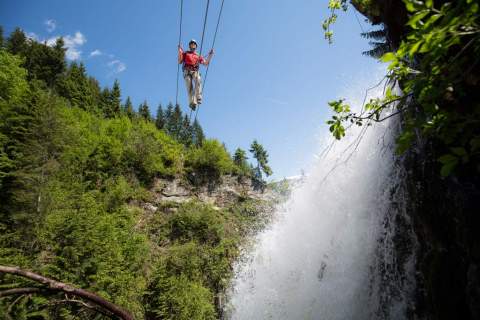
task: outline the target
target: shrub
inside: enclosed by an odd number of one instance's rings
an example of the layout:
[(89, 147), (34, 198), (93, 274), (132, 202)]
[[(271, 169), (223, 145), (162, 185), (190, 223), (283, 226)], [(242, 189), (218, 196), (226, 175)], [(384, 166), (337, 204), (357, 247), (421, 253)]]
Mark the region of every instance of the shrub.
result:
[(191, 179), (195, 184), (202, 184), (208, 182), (217, 183), (221, 176), (228, 173), (231, 173), (234, 168), (233, 160), (220, 142), (214, 139), (210, 139), (204, 141), (201, 147), (191, 149), (188, 155), (186, 165), (189, 171)]

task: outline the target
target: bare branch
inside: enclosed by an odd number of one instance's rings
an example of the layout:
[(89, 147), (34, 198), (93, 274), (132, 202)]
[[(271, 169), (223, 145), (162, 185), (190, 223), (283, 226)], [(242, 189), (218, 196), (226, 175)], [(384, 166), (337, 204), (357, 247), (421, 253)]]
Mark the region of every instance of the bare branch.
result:
[(66, 294), (66, 298), (63, 300), (56, 300), (49, 302), (50, 305), (63, 304), (78, 304), (85, 308), (102, 314), (111, 318), (112, 318), (112, 314), (108, 312), (107, 312), (100, 308), (96, 306), (89, 304), (84, 301), (76, 299), (70, 299)]
[(0, 298), (12, 295), (19, 295), (35, 293), (42, 291), (42, 289), (33, 287), (28, 287), (24, 288), (16, 288), (0, 291)]
[(20, 269), (16, 267), (0, 266), (0, 273), (7, 273), (23, 277), (40, 283), (46, 286), (49, 290), (65, 292), (65, 293), (73, 295), (94, 303), (107, 310), (113, 314), (124, 320), (134, 320), (133, 316), (118, 306), (103, 298), (93, 293), (83, 289), (77, 288), (67, 284), (48, 278), (42, 276), (32, 272)]

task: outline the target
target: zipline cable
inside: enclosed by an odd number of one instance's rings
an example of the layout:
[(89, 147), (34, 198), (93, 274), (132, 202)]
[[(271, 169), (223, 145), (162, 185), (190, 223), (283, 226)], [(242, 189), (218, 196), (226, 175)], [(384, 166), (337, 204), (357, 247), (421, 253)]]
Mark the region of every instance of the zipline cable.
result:
[[(213, 40), (212, 46), (212, 50), (214, 48), (218, 31), (221, 17), (223, 9), (224, 4), (224, 0), (222, 0), (218, 18)], [(207, 79), (210, 62), (207, 66), (204, 79), (203, 82), (202, 89), (202, 93), (205, 86), (206, 81)]]
[[(221, 18), (223, 10), (224, 2), (224, 0), (222, 0), (222, 1), (217, 21), (216, 27), (212, 44), (212, 51), (214, 48)], [(208, 74), (210, 63), (207, 66), (205, 74), (205, 77), (202, 84), (202, 92), (203, 94), (204, 90)], [(195, 120), (193, 121), (196, 121), (199, 109), (200, 109), (200, 105), (198, 105), (198, 106), (195, 113)], [(203, 35), (202, 37), (202, 43), (203, 41)], [(207, 5), (208, 6), (208, 2)], [(207, 8), (208, 11), (208, 7)]]
[[(183, 10), (183, 0), (181, 0), (180, 9), (180, 16), (179, 35), (178, 46), (180, 46), (181, 45), (182, 31)], [(176, 89), (176, 96), (175, 105), (178, 105), (179, 84), (180, 62), (179, 64), (177, 60), (177, 70)]]
[(204, 38), (206, 27), (208, 15), (209, 7), (210, 0), (207, 0), (207, 4), (205, 14), (203, 28), (201, 41), (200, 48), (200, 56), (202, 55), (202, 51), (203, 47)]

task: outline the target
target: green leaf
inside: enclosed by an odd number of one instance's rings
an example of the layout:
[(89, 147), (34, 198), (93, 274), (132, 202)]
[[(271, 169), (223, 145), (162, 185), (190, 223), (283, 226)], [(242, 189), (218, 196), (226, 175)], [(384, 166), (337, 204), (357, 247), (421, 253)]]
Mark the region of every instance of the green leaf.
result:
[(466, 155), (467, 154), (466, 150), (462, 147), (453, 147), (455, 148), (451, 148), (451, 151), (456, 155), (460, 157), (462, 157)]
[(421, 26), (418, 25), (421, 20), (422, 19), (430, 13), (430, 10), (423, 10), (413, 15), (408, 22), (407, 25), (411, 26), (413, 29), (417, 29)]
[[(446, 177), (450, 175), (457, 165), (459, 161), (458, 158), (455, 157), (446, 157), (450, 155), (445, 155), (443, 160), (445, 161), (448, 158), (448, 161), (444, 162), (443, 163), (442, 161), (443, 165), (440, 172), (442, 177)], [(439, 161), (441, 162), (440, 159), (439, 157)]]
[(458, 158), (455, 156), (451, 154), (446, 154), (438, 158), (438, 162), (443, 163), (441, 164), (446, 164), (451, 163), (457, 161), (458, 163)]
[(391, 52), (388, 52), (384, 54), (380, 59), (382, 62), (388, 62), (396, 60), (396, 56), (395, 53)]

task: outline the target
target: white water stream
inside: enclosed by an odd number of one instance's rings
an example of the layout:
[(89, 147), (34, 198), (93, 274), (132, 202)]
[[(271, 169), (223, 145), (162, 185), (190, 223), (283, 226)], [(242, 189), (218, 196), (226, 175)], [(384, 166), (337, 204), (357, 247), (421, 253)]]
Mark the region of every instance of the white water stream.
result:
[[(388, 121), (372, 126), (363, 132), (363, 127), (347, 130), (347, 136), (318, 158), (316, 165), (307, 175), (303, 183), (294, 190), (290, 199), (284, 207), (278, 209), (271, 226), (257, 236), (254, 247), (248, 250), (235, 267), (236, 274), (225, 311), (227, 318), (247, 320), (258, 319), (319, 319), (326, 320), (349, 319), (407, 319), (406, 314), (414, 281), (413, 277), (394, 273), (412, 272), (413, 256), (398, 269), (392, 242), (396, 228), (393, 217), (404, 213), (404, 204), (392, 211), (392, 201), (400, 201), (398, 193), (392, 197), (392, 187), (401, 185), (401, 170), (395, 165), (394, 146), (394, 124)], [(371, 94), (381, 94), (383, 85)], [(359, 106), (364, 98), (359, 97), (356, 102)]]

